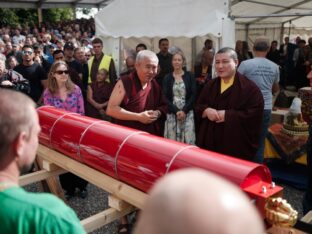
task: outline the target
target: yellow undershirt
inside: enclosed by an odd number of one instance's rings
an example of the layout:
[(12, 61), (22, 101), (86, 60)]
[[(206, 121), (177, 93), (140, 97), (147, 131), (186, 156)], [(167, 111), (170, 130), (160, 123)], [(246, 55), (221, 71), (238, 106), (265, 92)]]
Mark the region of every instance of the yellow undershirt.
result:
[(225, 83), (223, 79), (221, 77), (221, 93), (222, 93), (226, 90), (233, 85), (234, 80), (234, 76), (232, 77)]

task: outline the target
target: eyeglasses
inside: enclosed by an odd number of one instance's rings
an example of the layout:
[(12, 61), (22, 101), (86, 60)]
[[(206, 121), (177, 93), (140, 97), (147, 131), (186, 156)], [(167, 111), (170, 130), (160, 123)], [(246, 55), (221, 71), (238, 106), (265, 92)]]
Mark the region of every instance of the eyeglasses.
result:
[(67, 70), (58, 70), (60, 71), (55, 71), (55, 73), (59, 75), (64, 74), (68, 75), (69, 73), (69, 71)]
[(33, 52), (31, 51), (23, 51), (23, 53), (22, 51), (23, 55), (28, 55), (26, 54), (31, 55), (32, 55)]

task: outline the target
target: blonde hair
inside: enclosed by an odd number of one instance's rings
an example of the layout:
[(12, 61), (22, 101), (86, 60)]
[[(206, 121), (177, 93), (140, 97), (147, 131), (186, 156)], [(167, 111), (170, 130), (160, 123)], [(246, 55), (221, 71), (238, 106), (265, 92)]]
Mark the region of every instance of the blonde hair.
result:
[[(59, 88), (55, 78), (54, 76), (56, 71), (58, 67), (62, 65), (66, 66), (67, 70), (69, 69), (68, 65), (63, 61), (57, 61), (52, 64), (52, 65), (48, 75), (48, 83), (47, 87), (51, 94), (55, 95), (58, 91)], [(75, 86), (73, 82), (71, 81), (70, 77), (69, 77), (66, 82), (65, 85), (68, 91), (72, 92), (73, 91)]]

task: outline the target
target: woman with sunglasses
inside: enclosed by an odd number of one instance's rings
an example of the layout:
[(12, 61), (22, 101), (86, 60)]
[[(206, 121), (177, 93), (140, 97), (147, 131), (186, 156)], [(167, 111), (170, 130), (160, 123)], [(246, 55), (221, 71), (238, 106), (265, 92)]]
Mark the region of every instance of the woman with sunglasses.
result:
[[(48, 85), (43, 95), (44, 105), (54, 106), (57, 108), (72, 112), (78, 113), (84, 116), (84, 103), (82, 93), (80, 88), (72, 82), (69, 76), (68, 66), (67, 66), (66, 62), (60, 60), (55, 62), (51, 67), (50, 71), (48, 75)], [(87, 195), (86, 187), (88, 182), (70, 173), (66, 173), (60, 176), (60, 182), (64, 190), (66, 190), (65, 195), (66, 198), (69, 199), (75, 195), (75, 189), (78, 188), (80, 193), (78, 194), (81, 198), (85, 198)]]
[(84, 105), (82, 93), (80, 88), (72, 82), (69, 76), (69, 71), (66, 62), (62, 61), (56, 61), (52, 66), (48, 75), (48, 84), (47, 88), (44, 92), (44, 105), (49, 105), (57, 107), (55, 108), (63, 109), (67, 111), (78, 113), (84, 116)]

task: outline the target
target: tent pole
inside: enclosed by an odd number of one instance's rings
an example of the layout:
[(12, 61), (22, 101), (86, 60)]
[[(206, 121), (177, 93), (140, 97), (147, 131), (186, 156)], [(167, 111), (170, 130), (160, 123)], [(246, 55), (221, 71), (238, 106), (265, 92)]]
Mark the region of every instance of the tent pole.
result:
[(247, 24), (245, 26), (245, 41), (249, 42), (248, 41), (249, 29), (249, 26), (251, 25)]
[(283, 22), (281, 26), (280, 41), (280, 46), (283, 42), (285, 28), (285, 22)]
[(42, 2), (38, 3), (38, 10), (37, 8), (38, 16), (38, 23), (41, 28), (42, 21), (43, 23), (42, 10), (42, 3), (40, 3)]
[(289, 24), (288, 37), (290, 38), (291, 29), (291, 25), (292, 21), (290, 19)]
[(193, 67), (194, 69), (196, 56), (197, 55), (196, 46), (197, 46), (196, 39), (194, 36), (191, 40), (192, 48), (192, 53), (191, 60), (192, 58), (191, 63), (191, 69), (189, 69), (193, 72), (194, 72)]

